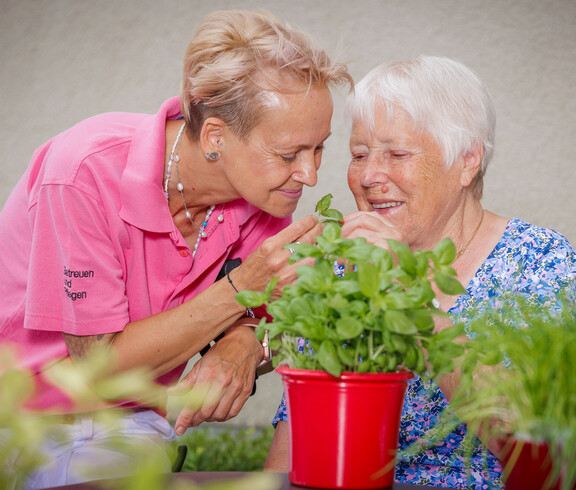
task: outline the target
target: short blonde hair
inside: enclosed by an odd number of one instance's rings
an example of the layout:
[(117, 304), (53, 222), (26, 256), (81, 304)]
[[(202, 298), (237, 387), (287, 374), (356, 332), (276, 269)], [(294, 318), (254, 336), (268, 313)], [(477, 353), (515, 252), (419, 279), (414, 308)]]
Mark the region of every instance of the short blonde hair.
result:
[[(327, 55), (310, 36), (301, 31), (282, 24), (270, 13), (264, 10), (244, 11), (215, 11), (208, 15), (200, 26), (185, 55), (183, 80), (181, 92), (181, 110), (187, 125), (189, 135), (194, 141), (199, 138), (201, 129), (206, 118), (214, 116), (223, 120), (235, 134), (244, 139), (260, 121), (267, 108), (265, 97), (260, 96), (263, 91), (281, 88), (273, 86), (275, 81), (285, 80), (299, 82), (310, 87), (330, 87), (336, 85), (354, 84), (345, 64), (333, 64)], [(264, 78), (268, 83), (266, 87), (261, 83)]]

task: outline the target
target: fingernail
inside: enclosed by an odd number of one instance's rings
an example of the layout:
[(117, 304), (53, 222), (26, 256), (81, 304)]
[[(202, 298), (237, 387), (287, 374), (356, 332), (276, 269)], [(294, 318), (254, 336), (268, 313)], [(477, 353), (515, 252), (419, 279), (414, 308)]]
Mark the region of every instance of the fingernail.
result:
[(178, 426), (175, 431), (177, 435), (183, 435), (186, 429), (182, 426)]

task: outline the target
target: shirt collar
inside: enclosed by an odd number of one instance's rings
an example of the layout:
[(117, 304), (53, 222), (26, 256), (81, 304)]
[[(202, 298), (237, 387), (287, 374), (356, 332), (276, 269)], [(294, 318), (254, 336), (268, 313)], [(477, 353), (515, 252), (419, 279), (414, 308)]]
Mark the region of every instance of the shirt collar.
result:
[(122, 203), (120, 213), (121, 218), (139, 228), (150, 231), (159, 232), (173, 232), (174, 225), (168, 209), (162, 185), (163, 180), (165, 153), (165, 130), (166, 120), (175, 118), (180, 115), (180, 104), (178, 96), (166, 100), (156, 114), (145, 117), (139, 127), (136, 128), (132, 141), (125, 169), (121, 179), (121, 187)]

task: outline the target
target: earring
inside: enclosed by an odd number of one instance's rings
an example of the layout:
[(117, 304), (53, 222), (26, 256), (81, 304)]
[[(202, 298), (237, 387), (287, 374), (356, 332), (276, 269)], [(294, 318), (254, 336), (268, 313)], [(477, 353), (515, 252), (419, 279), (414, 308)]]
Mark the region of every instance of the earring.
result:
[(217, 160), (219, 157), (220, 156), (218, 152), (212, 152), (210, 153), (205, 155), (206, 159), (211, 160)]

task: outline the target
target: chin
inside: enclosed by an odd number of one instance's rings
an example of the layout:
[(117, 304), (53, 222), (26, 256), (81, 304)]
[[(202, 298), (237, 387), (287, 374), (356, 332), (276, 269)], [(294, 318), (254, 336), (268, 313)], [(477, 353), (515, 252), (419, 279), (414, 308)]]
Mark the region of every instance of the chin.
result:
[(272, 206), (268, 207), (259, 208), (265, 212), (276, 218), (284, 218), (289, 216), (293, 214), (296, 210), (296, 206)]

